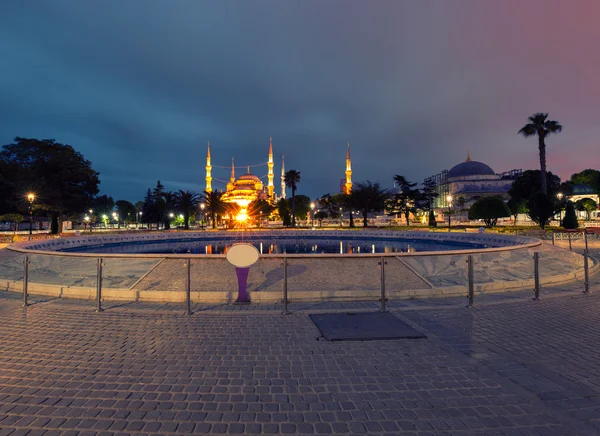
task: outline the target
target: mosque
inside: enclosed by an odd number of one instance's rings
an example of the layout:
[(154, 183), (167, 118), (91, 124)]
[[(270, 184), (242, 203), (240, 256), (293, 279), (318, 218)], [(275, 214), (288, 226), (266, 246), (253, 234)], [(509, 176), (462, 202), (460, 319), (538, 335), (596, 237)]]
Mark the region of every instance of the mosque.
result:
[(440, 209), (447, 208), (452, 205), (467, 209), (478, 199), (485, 196), (499, 196), (506, 200), (510, 199), (508, 193), (515, 179), (522, 173), (522, 169), (514, 169), (503, 173), (497, 174), (491, 167), (484, 163), (472, 160), (469, 151), (466, 160), (454, 166), (450, 169), (425, 179), (425, 182), (433, 181), (435, 185), (438, 196), (435, 200), (434, 207)]
[[(261, 177), (251, 173), (250, 166), (247, 167), (247, 172), (236, 179), (234, 159), (232, 157), (231, 172), (229, 180), (226, 184), (226, 189), (223, 196), (223, 200), (227, 203), (236, 203), (244, 212), (250, 203), (256, 200), (264, 200), (273, 205), (280, 199), (286, 199), (285, 168), (284, 157), (282, 154), (281, 161), (280, 192), (279, 197), (275, 191), (274, 180), (274, 171), (273, 148), (272, 138), (270, 138), (267, 164), (267, 186), (265, 187)], [(350, 152), (350, 144), (348, 143), (346, 155), (346, 162), (345, 179), (342, 179), (341, 191), (345, 193), (350, 193), (352, 188), (352, 174)], [(212, 184), (213, 180), (212, 173), (213, 166), (211, 163), (210, 142), (207, 151), (206, 159), (205, 192), (212, 192)], [(263, 166), (263, 163), (255, 166)]]

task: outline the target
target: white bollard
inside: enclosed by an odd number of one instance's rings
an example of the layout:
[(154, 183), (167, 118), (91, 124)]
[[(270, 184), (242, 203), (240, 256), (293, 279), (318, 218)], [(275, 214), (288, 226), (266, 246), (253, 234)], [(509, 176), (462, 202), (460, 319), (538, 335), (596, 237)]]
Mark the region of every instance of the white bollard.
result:
[(340, 241), (340, 254), (343, 254), (343, 243), (344, 242)]
[(263, 244), (264, 243), (260, 242), (260, 254), (263, 254)]
[(372, 244), (372, 253), (375, 253), (375, 246), (376, 245)]

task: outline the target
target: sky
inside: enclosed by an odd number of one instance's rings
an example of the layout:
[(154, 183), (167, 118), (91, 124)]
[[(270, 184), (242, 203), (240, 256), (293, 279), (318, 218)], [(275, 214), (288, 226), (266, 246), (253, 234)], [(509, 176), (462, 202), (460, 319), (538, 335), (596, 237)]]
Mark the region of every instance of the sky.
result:
[(101, 193), (136, 202), (160, 179), (168, 190), (204, 191), (206, 144), (210, 141), (215, 189), (223, 189), (230, 172), (231, 157), (239, 167), (253, 164), (252, 173), (265, 177), (269, 138), (273, 138), (276, 190), (279, 194), (280, 158), (285, 155), (286, 168), (302, 172), (298, 192), (312, 197), (338, 192), (344, 173), (347, 142), (351, 144), (354, 182), (370, 180), (391, 188), (395, 174), (416, 182), (465, 160), (468, 149), (473, 160), (482, 161), (497, 171), (539, 168), (537, 141), (516, 134), (534, 112), (547, 112), (563, 125), (563, 132), (547, 140), (548, 169), (564, 179), (588, 167), (600, 168), (600, 25), (600, 2), (593, 0), (436, 0), (325, 1), (301, 0), (204, 1), (198, 0), (104, 0), (100, 2), (73, 0), (3, 2), (0, 6), (0, 144), (10, 144), (16, 136), (55, 139), (80, 151), (100, 173)]

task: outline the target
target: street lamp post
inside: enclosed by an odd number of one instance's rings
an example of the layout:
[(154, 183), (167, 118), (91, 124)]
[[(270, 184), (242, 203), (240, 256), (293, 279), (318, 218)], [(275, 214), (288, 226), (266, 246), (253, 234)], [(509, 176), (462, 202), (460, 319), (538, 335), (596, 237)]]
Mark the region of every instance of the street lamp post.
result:
[(342, 209), (340, 206), (340, 225), (342, 228), (343, 224), (343, 218)]
[(202, 230), (204, 230), (205, 218), (205, 205), (206, 204), (202, 203), (200, 205), (202, 217), (201, 226)]
[[(138, 229), (140, 226), (140, 224), (143, 212), (141, 211), (142, 210), (138, 211)], [(143, 226), (142, 227), (143, 229)]]
[(556, 194), (559, 201), (559, 226), (563, 225), (562, 224), (562, 205), (560, 204), (563, 198), (563, 194), (560, 192)]
[(448, 231), (450, 231), (451, 227), (451, 214), (452, 200), (452, 196), (450, 195), (449, 194), (446, 198), (448, 205)]
[(117, 222), (117, 228), (120, 229), (120, 223), (118, 214), (115, 212), (113, 212), (112, 217), (113, 215), (113, 220), (114, 218)]
[(93, 215), (93, 210), (91, 209), (89, 210), (90, 218), (90, 223), (89, 228), (91, 234), (92, 231)]
[(35, 199), (35, 195), (33, 193), (29, 193), (27, 197), (27, 198), (29, 202), (29, 225), (29, 240), (31, 240), (32, 234), (32, 217), (33, 203)]
[[(87, 227), (90, 222), (90, 218), (87, 214), (84, 218), (84, 231), (87, 230)], [(90, 227), (91, 229), (91, 226)]]
[(313, 202), (312, 201), (310, 205), (311, 211), (311, 218), (312, 216), (311, 222), (311, 226), (314, 227), (314, 215), (315, 203)]

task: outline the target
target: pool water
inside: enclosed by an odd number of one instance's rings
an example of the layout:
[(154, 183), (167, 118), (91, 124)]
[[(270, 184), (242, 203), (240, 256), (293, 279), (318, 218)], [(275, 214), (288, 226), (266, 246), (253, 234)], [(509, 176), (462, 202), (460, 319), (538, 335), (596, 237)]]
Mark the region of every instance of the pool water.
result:
[(65, 252), (119, 254), (141, 254), (145, 253), (162, 254), (224, 254), (229, 246), (235, 243), (251, 243), (263, 254), (299, 254), (346, 253), (381, 253), (439, 251), (487, 248), (486, 244), (464, 243), (449, 241), (430, 241), (421, 239), (399, 238), (384, 239), (341, 237), (326, 239), (317, 236), (313, 237), (292, 238), (288, 236), (282, 237), (268, 237), (246, 237), (243, 241), (236, 237), (208, 238), (196, 238), (140, 241), (90, 245), (77, 247), (71, 247), (59, 250)]

